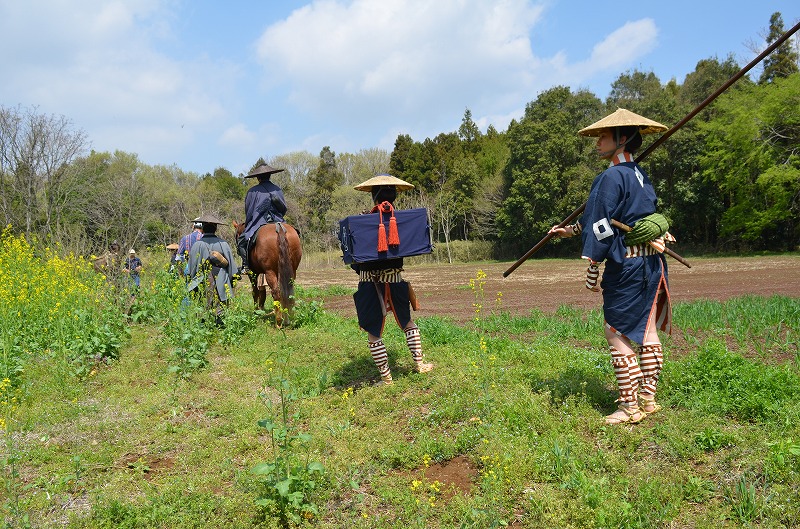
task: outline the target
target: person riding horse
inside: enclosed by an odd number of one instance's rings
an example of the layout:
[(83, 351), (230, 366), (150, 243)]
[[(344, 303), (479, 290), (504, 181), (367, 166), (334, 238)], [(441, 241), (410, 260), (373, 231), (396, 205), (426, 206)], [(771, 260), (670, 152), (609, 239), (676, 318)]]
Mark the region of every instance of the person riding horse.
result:
[(249, 253), (252, 240), (263, 225), (273, 223), (283, 223), (287, 207), (282, 189), (270, 180), (272, 174), (283, 172), (285, 169), (276, 169), (262, 162), (249, 173), (245, 178), (257, 178), (258, 183), (249, 189), (245, 198), (245, 227), (243, 233), (237, 238), (237, 250), (242, 259), (242, 271), (247, 272), (249, 268)]

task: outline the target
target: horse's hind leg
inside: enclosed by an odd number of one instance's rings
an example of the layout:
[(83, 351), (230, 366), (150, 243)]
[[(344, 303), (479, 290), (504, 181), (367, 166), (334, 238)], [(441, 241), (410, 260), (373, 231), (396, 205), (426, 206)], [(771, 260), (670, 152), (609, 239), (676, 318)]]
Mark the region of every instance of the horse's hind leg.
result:
[(285, 308), (281, 301), (281, 289), (277, 275), (273, 272), (266, 272), (265, 276), (273, 301), (278, 302), (277, 304), (273, 303), (276, 325), (280, 327), (282, 323), (282, 313)]

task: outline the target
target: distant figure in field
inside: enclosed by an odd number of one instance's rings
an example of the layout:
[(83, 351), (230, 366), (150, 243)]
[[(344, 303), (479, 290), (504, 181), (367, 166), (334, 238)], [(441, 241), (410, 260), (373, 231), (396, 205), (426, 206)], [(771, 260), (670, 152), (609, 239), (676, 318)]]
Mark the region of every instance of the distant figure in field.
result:
[(188, 277), (188, 270), (189, 254), (193, 244), (202, 237), (202, 224), (197, 218), (192, 221), (193, 230), (190, 233), (185, 235), (181, 238), (175, 258), (176, 262), (184, 275)]
[(94, 260), (93, 265), (96, 272), (108, 274), (109, 270), (117, 268), (120, 262), (120, 245), (115, 239), (109, 246), (108, 250)]
[(138, 291), (140, 287), (140, 276), (143, 266), (141, 259), (137, 257), (135, 249), (130, 249), (123, 268), (123, 272), (129, 276), (129, 285), (131, 289), (131, 295), (134, 296)]
[(120, 244), (115, 240), (109, 244), (108, 250), (94, 260), (93, 265), (96, 272), (103, 274), (108, 282), (118, 288), (122, 286), (120, 281), (122, 272), (122, 258), (120, 254)]
[(191, 279), (187, 289), (197, 295), (205, 295), (206, 308), (214, 311), (218, 324), (222, 322), (221, 316), (224, 307), (233, 296), (233, 278), (238, 272), (238, 268), (233, 258), (231, 247), (227, 242), (216, 235), (217, 226), (225, 223), (212, 215), (203, 215), (196, 220), (201, 223), (202, 237), (192, 245), (189, 258), (189, 275)]
[(179, 245), (175, 243), (172, 243), (165, 246), (169, 254), (168, 272), (173, 275), (177, 276), (180, 263), (177, 259), (177, 252), (179, 248)]

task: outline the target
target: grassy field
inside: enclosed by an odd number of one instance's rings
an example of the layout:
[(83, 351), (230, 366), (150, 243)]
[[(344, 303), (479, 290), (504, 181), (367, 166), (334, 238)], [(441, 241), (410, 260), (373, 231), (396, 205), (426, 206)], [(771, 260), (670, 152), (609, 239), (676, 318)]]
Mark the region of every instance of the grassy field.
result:
[(665, 408), (636, 426), (605, 427), (602, 417), (614, 409), (614, 379), (601, 331), (601, 313), (562, 307), (554, 313), (511, 317), (484, 287), (478, 269), (470, 287), (475, 297), (475, 320), (463, 326), (437, 317), (419, 318), (425, 356), (437, 366), (431, 374), (416, 374), (402, 334), (388, 323), (385, 337), (396, 384), (382, 388), (357, 321), (324, 311), (325, 289), (299, 290), (295, 327), (277, 330), (253, 312), (245, 295), (228, 310), (224, 329), (203, 323), (201, 308), (183, 301), (180, 282), (158, 273), (133, 302), (119, 285), (97, 283), (89, 270), (50, 255), (36, 256), (20, 241), (6, 236), (0, 249), (0, 277), (29, 274), (0, 287), (2, 326), (2, 510), (6, 527), (177, 528), (317, 527), (321, 528), (662, 527), (799, 527), (800, 513), (800, 299), (777, 296), (687, 303), (675, 306), (673, 337), (664, 337), (666, 360), (659, 396)]

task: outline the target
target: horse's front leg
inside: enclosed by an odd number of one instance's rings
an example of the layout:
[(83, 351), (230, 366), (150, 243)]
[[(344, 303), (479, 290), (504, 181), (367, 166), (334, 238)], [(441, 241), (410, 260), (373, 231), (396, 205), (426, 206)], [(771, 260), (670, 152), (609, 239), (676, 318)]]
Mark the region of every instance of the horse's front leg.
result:
[(264, 288), (259, 288), (258, 281), (258, 275), (254, 273), (250, 272), (248, 276), (250, 280), (254, 305), (256, 310), (264, 310), (265, 299), (266, 297), (266, 293)]

